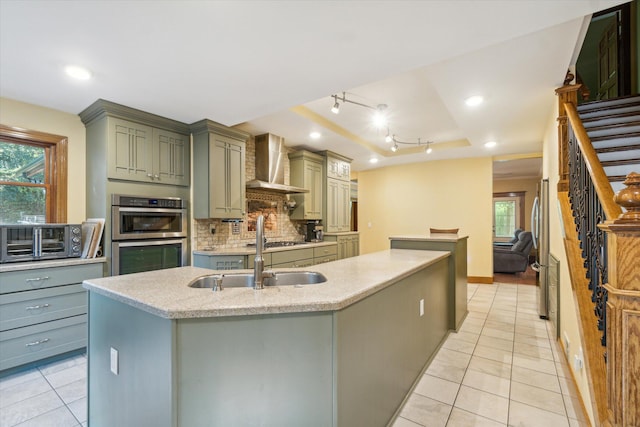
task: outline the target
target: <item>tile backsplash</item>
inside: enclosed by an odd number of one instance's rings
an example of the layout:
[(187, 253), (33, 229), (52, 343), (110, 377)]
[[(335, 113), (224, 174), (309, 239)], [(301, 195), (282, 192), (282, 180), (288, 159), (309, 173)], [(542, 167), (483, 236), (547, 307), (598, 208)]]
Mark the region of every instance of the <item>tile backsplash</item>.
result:
[[(258, 215), (262, 214), (265, 218), (265, 236), (272, 241), (304, 241), (304, 221), (295, 221), (290, 219), (286, 203), (288, 199), (286, 195), (261, 191), (247, 190), (246, 196), (247, 210), (243, 222), (236, 223), (223, 221), (219, 219), (203, 219), (195, 220), (196, 244), (196, 250), (206, 250), (210, 248), (231, 248), (244, 247), (249, 243), (255, 243), (255, 223)], [(233, 228), (235, 224), (239, 229), (239, 233), (233, 234)], [(215, 227), (215, 235), (210, 232), (211, 226)]]

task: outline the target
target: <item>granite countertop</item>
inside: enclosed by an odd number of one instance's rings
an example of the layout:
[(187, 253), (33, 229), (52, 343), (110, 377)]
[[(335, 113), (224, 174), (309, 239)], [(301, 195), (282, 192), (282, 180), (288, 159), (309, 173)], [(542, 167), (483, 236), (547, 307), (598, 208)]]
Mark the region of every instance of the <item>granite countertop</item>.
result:
[(405, 235), (393, 236), (389, 237), (389, 240), (397, 240), (420, 241), (440, 241), (451, 242), (466, 239), (469, 237), (466, 235), (453, 234), (443, 233), (436, 233), (428, 235)]
[(30, 270), (33, 269), (57, 267), (80, 265), (84, 264), (101, 263), (107, 262), (105, 257), (99, 257), (97, 258), (68, 258), (52, 260), (34, 261), (18, 262), (2, 264), (0, 266), (0, 273), (5, 272)]
[[(198, 250), (194, 250), (192, 254), (201, 255), (251, 255), (256, 253), (256, 247), (248, 247), (228, 248), (219, 248)], [(262, 253), (268, 253), (299, 249), (320, 247), (325, 246), (334, 246), (338, 244), (335, 242), (306, 242), (295, 245), (289, 246), (283, 246), (265, 249)]]
[[(274, 269), (278, 271), (297, 271), (312, 270), (324, 274), (328, 279), (325, 283), (300, 286), (273, 286), (257, 291), (252, 288), (226, 288), (222, 291), (214, 292), (210, 289), (189, 288), (188, 284), (196, 278), (222, 272), (196, 267), (184, 267), (87, 280), (82, 284), (86, 289), (140, 309), (157, 316), (170, 319), (215, 317), (340, 310), (374, 293), (423, 268), (449, 256), (449, 252), (392, 249), (312, 266), (308, 268)], [(252, 270), (236, 270), (232, 272), (252, 272)]]

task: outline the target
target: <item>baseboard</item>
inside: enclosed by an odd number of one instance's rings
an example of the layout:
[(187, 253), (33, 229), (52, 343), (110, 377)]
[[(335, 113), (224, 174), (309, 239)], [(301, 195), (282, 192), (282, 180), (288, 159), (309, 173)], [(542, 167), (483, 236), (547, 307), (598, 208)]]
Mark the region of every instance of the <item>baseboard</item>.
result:
[(482, 276), (468, 276), (467, 278), (467, 282), (470, 283), (488, 284), (492, 284), (494, 282), (493, 277), (493, 276), (488, 277)]

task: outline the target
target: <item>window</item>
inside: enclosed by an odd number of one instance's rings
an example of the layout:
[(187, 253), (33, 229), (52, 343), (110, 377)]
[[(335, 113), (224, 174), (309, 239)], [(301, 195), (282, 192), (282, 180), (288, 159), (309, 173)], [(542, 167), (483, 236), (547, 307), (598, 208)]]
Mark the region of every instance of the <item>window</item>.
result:
[(494, 193), (493, 202), (493, 234), (494, 241), (509, 241), (514, 235), (515, 230), (519, 228), (524, 229), (524, 206), (525, 192), (515, 192), (513, 193)]
[(4, 126), (0, 124), (0, 223), (32, 223), (36, 222), (61, 223), (66, 222), (67, 193), (67, 141), (66, 137)]

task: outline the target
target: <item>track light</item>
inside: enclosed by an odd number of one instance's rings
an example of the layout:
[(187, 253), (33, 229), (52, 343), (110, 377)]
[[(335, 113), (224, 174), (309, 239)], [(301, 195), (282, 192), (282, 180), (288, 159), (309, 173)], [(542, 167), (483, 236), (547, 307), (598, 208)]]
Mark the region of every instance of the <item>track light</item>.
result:
[(430, 147), (430, 143), (432, 142), (428, 141), (427, 144), (427, 148), (426, 146), (425, 153), (427, 154), (431, 154), (432, 152), (432, 148)]
[(391, 147), (391, 151), (393, 152), (397, 152), (399, 148), (397, 144), (395, 144)]
[[(334, 114), (339, 114), (339, 110), (340, 106), (337, 100), (336, 98), (336, 100), (332, 108), (331, 107), (331, 112)], [(334, 96), (334, 97), (338, 98), (335, 96)]]
[(387, 135), (385, 137), (385, 141), (386, 143), (390, 143), (393, 142), (393, 138), (390, 134), (388, 127), (387, 129)]

